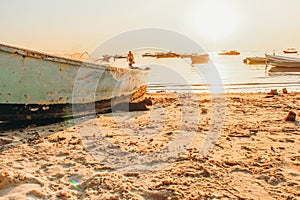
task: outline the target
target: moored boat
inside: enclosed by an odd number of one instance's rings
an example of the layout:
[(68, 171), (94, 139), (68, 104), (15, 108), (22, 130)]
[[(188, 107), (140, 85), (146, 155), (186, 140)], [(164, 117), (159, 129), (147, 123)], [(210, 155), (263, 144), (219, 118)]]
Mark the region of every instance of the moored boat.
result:
[(287, 68), (300, 68), (300, 58), (292, 57), (283, 56), (275, 55), (266, 55), (267, 64), (272, 65), (276, 67)]
[(1, 71), (0, 76), (0, 121), (38, 120), (45, 119), (65, 118), (76, 117), (89, 114), (106, 112), (111, 111), (112, 107), (118, 103), (131, 102), (135, 103), (143, 101), (146, 90), (146, 79), (148, 70), (121, 68), (115, 67), (108, 65), (101, 65), (52, 55), (40, 52), (8, 45), (0, 44), (0, 67)]
[(156, 54), (156, 58), (176, 58), (180, 56), (176, 53), (172, 52), (167, 52), (165, 53), (158, 53)]
[(292, 73), (296, 72), (300, 72), (300, 68), (292, 67), (273, 67), (269, 69), (268, 72), (288, 72), (288, 73), (292, 72)]
[(187, 54), (179, 54), (179, 57), (182, 58), (190, 58), (191, 60), (191, 64), (203, 64), (208, 63), (209, 59), (209, 54), (192, 53), (191, 53)]
[(244, 63), (253, 65), (258, 64), (265, 64), (266, 60), (266, 58), (264, 57), (259, 57), (255, 56), (257, 57), (248, 57), (243, 60)]
[(298, 51), (294, 48), (288, 48), (284, 50), (283, 49), (283, 53), (288, 54), (296, 54)]
[(268, 65), (272, 65), (273, 67), (270, 68), (269, 72), (300, 72), (300, 58), (290, 57), (274, 55), (266, 55), (266, 59), (267, 63), (266, 67), (268, 67)]
[(223, 50), (223, 51), (218, 53), (218, 55), (240, 55), (240, 52), (236, 51), (237, 50), (233, 50), (227, 51)]
[(162, 58), (190, 58), (191, 60), (191, 64), (202, 64), (207, 63), (209, 59), (209, 55), (208, 54), (192, 53), (187, 53), (183, 54), (171, 52), (167, 52), (165, 53), (159, 52), (161, 53), (153, 53), (155, 54), (150, 53), (146, 53), (141, 56), (145, 57), (149, 57)]

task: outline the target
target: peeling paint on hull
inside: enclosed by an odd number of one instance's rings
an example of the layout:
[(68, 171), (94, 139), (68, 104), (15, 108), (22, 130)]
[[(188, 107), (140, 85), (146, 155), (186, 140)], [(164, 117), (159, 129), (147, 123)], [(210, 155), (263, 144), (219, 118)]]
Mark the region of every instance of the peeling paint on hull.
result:
[[(72, 106), (93, 109), (98, 113), (108, 112), (111, 108), (111, 104), (121, 103), (125, 101), (136, 102), (143, 100), (143, 97), (146, 92), (146, 81), (147, 71), (136, 69), (134, 70), (94, 64), (50, 55), (38, 52), (0, 44), (0, 120), (19, 120), (49, 118), (61, 118), (73, 116)], [(79, 115), (93, 111), (86, 109), (81, 109), (82, 113), (75, 113)]]

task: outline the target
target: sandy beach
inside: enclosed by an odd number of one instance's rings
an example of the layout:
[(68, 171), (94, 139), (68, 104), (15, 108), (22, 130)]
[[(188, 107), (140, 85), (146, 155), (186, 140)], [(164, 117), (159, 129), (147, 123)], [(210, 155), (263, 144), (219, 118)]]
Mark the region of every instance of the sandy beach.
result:
[[(210, 95), (206, 94), (188, 95), (190, 94), (179, 95), (175, 93), (161, 93), (147, 94), (153, 104), (148, 111), (123, 112), (101, 115), (93, 119), (84, 119), (75, 122), (69, 121), (43, 126), (31, 126), (15, 130), (8, 130), (0, 132), (0, 199), (112, 199), (265, 199), (300, 199), (300, 93), (289, 92), (284, 95), (280, 90), (278, 95), (262, 93), (225, 94), (224, 111), (214, 113), (216, 108), (212, 104)], [(218, 126), (222, 127), (207, 153), (203, 153), (209, 132), (216, 130)], [(283, 120), (290, 110), (296, 113), (296, 121), (292, 122)]]

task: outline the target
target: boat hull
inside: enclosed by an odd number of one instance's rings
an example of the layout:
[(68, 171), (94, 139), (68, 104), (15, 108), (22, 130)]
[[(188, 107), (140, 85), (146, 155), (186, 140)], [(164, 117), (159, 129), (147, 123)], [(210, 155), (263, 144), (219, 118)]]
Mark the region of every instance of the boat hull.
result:
[[(100, 65), (64, 58), (34, 51), (5, 45), (0, 45), (0, 67), (1, 71), (0, 76), (0, 121), (44, 119), (61, 118), (65, 118), (85, 115), (91, 113), (102, 113), (110, 111), (115, 104), (126, 102), (137, 102), (142, 101), (146, 90), (146, 83), (147, 71), (145, 70), (120, 68)], [(81, 108), (76, 110), (76, 113), (74, 113), (74, 108)]]
[(273, 67), (268, 71), (271, 72), (300, 72), (300, 68), (292, 67)]
[(64, 119), (68, 119), (97, 114), (110, 112), (116, 107), (120, 104), (124, 104), (124, 102), (128, 104), (128, 112), (130, 104), (141, 102), (144, 100), (144, 95), (146, 91), (146, 87), (145, 86), (138, 89), (131, 95), (114, 97), (110, 99), (103, 100), (99, 100), (94, 102), (86, 103), (80, 103), (72, 104), (72, 103), (54, 104), (0, 104), (0, 121), (10, 122), (17, 121), (40, 121), (45, 120)]
[(288, 54), (297, 54), (299, 52), (295, 51), (285, 51), (284, 49), (283, 53)]
[(248, 57), (244, 59), (243, 62), (247, 64), (253, 65), (258, 64), (256, 65), (261, 64), (265, 64), (266, 62), (266, 58), (264, 57)]
[(231, 51), (227, 51), (219, 52), (218, 55), (240, 55), (240, 52), (233, 50)]
[(287, 57), (283, 56), (270, 55), (266, 55), (267, 62), (270, 66), (271, 65), (282, 68), (300, 68), (300, 58)]
[(296, 54), (299, 52), (294, 48), (289, 48), (284, 50), (283, 49), (283, 53), (288, 54)]

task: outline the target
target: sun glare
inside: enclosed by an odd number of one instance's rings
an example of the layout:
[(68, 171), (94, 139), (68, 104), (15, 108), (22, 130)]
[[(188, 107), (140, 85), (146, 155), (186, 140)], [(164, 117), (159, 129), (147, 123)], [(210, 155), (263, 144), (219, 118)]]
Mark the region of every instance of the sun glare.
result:
[(215, 0), (207, 0), (204, 4), (200, 4), (197, 8), (193, 8), (194, 10), (192, 13), (192, 25), (197, 32), (199, 34), (204, 37), (210, 38), (215, 40), (224, 38), (232, 33), (236, 27), (237, 23), (237, 17), (234, 9), (224, 2)]

